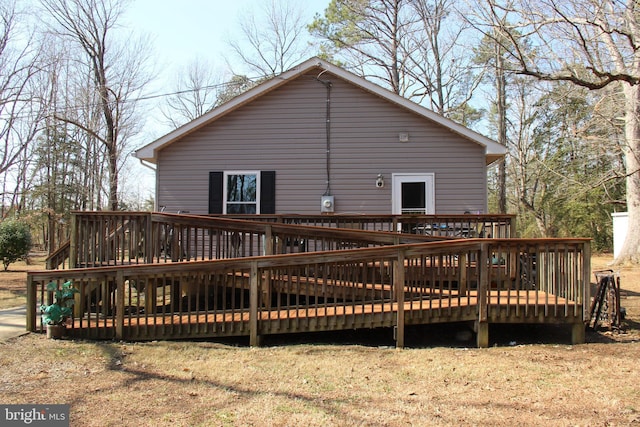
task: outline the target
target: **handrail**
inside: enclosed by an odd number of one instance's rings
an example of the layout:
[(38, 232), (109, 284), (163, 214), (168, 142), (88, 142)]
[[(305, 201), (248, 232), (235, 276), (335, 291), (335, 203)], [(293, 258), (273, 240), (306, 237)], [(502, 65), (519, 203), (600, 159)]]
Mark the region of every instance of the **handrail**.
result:
[(100, 212), (97, 216), (91, 213), (74, 214), (74, 230), (71, 237), (72, 266), (89, 267), (107, 265), (173, 262), (187, 260), (230, 258), (301, 251), (310, 252), (321, 250), (350, 248), (448, 239), (448, 237), (396, 233), (385, 231), (373, 231), (345, 228), (334, 228), (285, 224), (194, 215), (159, 213), (129, 214)]
[(46, 265), (46, 269), (57, 269), (60, 265), (64, 265), (65, 261), (68, 261), (70, 253), (70, 240), (68, 239), (57, 249), (53, 253), (49, 254), (45, 261)]
[[(223, 217), (239, 219), (303, 225), (310, 225), (336, 227), (357, 225), (360, 229), (371, 230), (416, 233), (425, 233), (438, 236), (511, 238), (516, 237), (515, 226), (516, 215), (510, 214), (404, 214), (400, 215), (388, 214), (322, 214), (314, 215), (292, 214), (264, 214), (254, 215), (246, 214), (244, 215), (208, 215), (212, 217)], [(441, 227), (430, 227), (425, 230), (424, 225), (437, 225)]]
[(46, 287), (47, 282), (71, 280), (80, 290), (74, 322), (84, 336), (96, 338), (148, 339), (243, 335), (250, 336), (252, 344), (257, 344), (262, 334), (323, 330), (395, 326), (402, 337), (404, 325), (448, 321), (476, 321), (481, 325), (494, 321), (514, 322), (523, 320), (582, 323), (589, 298), (589, 239), (460, 239), (453, 241), (426, 242), (352, 249), (159, 264), (120, 265), (59, 271), (28, 272), (28, 329), (37, 330), (36, 307), (49, 297)]
[(268, 254), (358, 247), (362, 246), (476, 237), (513, 237), (513, 215), (319, 215), (217, 216), (139, 212), (73, 212), (69, 266), (83, 267), (113, 264), (132, 264), (202, 259), (226, 258)]

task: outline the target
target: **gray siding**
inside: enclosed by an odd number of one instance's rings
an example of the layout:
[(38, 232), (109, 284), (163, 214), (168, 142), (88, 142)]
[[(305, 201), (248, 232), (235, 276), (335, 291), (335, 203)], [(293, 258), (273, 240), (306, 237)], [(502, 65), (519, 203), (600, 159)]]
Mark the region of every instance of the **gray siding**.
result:
[[(193, 213), (208, 213), (208, 175), (210, 171), (249, 170), (276, 170), (276, 213), (318, 214), (320, 210), (320, 198), (326, 190), (326, 140), (325, 131), (326, 87), (314, 79), (316, 74), (302, 76), (236, 110), (161, 150), (158, 159), (157, 201), (159, 206), (165, 206), (168, 212), (187, 210)], [(436, 213), (462, 213), (466, 210), (485, 212), (487, 203), (485, 154), (483, 147), (400, 107), (339, 79), (325, 72), (321, 79), (331, 81), (331, 190), (336, 202), (336, 213), (391, 213), (391, 173), (435, 173)], [(375, 187), (375, 179), (380, 172), (385, 176), (385, 188)], [(409, 132), (410, 142), (398, 142), (399, 132)]]

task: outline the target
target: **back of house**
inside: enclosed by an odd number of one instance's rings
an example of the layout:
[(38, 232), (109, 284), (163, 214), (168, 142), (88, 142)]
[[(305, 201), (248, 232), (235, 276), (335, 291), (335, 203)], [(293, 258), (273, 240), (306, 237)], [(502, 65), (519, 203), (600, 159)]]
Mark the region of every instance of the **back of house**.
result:
[(456, 213), (485, 213), (487, 209), (487, 166), (502, 157), (506, 150), (499, 144), (372, 83), (317, 58), (312, 58), (299, 66), (245, 93), (137, 151), (137, 158), (156, 164), (156, 204), (169, 212), (188, 211), (195, 214), (280, 213), (313, 214), (321, 213), (378, 214), (422, 213), (427, 214)]

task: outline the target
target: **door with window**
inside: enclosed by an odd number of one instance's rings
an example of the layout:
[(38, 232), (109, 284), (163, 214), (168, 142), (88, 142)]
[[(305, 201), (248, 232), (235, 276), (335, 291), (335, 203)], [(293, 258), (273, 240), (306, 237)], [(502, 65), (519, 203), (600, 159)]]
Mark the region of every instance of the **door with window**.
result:
[(392, 174), (392, 210), (393, 214), (435, 214), (435, 204), (434, 173), (409, 173), (401, 174)]

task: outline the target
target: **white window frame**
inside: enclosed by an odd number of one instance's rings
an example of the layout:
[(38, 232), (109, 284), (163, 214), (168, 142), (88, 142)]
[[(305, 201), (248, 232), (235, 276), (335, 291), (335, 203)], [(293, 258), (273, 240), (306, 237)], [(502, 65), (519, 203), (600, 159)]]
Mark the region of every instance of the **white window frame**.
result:
[[(260, 171), (239, 171), (223, 171), (223, 213), (227, 215), (227, 205), (229, 202), (227, 198), (228, 196), (228, 177), (231, 175), (254, 175), (256, 178), (256, 200), (253, 202), (247, 202), (245, 204), (254, 203), (256, 207), (256, 214), (260, 214), (260, 202), (261, 198), (260, 191), (261, 184), (260, 179), (261, 179), (261, 175)], [(236, 204), (239, 202), (231, 202)]]

